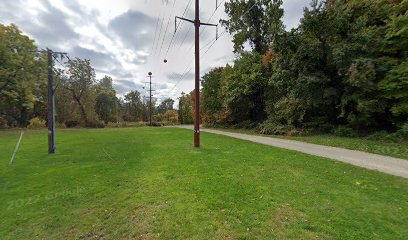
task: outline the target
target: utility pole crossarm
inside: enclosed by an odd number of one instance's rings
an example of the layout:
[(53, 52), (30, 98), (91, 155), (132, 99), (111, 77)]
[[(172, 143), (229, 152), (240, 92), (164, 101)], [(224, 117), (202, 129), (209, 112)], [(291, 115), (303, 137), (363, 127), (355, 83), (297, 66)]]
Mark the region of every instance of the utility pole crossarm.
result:
[(175, 19), (179, 19), (182, 20), (195, 24), (195, 21), (182, 17), (180, 17), (176, 16)]
[[(180, 17), (176, 16), (175, 19), (178, 19), (186, 21), (191, 23), (196, 24), (196, 21), (192, 20), (182, 17)], [(203, 23), (199, 21), (199, 25), (202, 26), (202, 25), (205, 26), (211, 26), (218, 27), (218, 24), (204, 23)]]
[(217, 24), (204, 23), (200, 23), (200, 25), (209, 26), (219, 27), (218, 26)]

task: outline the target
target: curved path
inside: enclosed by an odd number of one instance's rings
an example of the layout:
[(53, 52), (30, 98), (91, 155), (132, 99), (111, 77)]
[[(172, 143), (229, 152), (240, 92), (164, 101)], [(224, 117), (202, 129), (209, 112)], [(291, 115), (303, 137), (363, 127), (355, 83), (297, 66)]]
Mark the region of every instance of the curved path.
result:
[[(332, 159), (365, 168), (378, 171), (408, 179), (408, 160), (391, 157), (375, 154), (359, 151), (340, 148), (313, 144), (290, 140), (267, 137), (252, 135), (222, 131), (204, 128), (200, 131), (222, 135), (258, 143), (271, 146), (292, 150), (308, 154)], [(192, 130), (193, 126), (177, 126), (177, 127)]]

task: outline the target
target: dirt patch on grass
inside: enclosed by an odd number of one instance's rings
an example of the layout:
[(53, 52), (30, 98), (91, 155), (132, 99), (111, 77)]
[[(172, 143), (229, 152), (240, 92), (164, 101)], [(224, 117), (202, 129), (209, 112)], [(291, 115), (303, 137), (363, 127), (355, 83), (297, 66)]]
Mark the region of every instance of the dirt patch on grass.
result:
[(305, 213), (295, 209), (289, 204), (285, 204), (275, 210), (274, 217), (274, 223), (272, 231), (274, 232), (279, 239), (284, 239), (288, 238), (295, 239), (330, 239), (327, 235), (322, 232), (319, 232), (318, 229), (309, 223), (308, 217)]
[(133, 209), (129, 217), (129, 221), (130, 227), (136, 231), (133, 235), (136, 239), (156, 239), (160, 236), (160, 232), (154, 232), (154, 226), (155, 222), (158, 222), (159, 214), (161, 212), (168, 208), (167, 202), (162, 204), (152, 204), (140, 205)]
[(85, 234), (85, 235), (80, 237), (80, 239), (87, 240), (105, 240), (106, 238), (101, 234), (91, 233), (87, 233), (89, 234)]

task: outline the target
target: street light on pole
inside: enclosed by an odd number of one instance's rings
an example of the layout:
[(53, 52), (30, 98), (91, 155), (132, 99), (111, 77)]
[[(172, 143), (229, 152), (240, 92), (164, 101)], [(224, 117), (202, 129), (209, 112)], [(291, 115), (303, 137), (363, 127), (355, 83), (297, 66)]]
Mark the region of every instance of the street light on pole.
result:
[(150, 80), (149, 82), (150, 86), (149, 91), (149, 97), (150, 101), (149, 105), (150, 115), (149, 113), (150, 126), (152, 126), (152, 72), (149, 72), (148, 75)]

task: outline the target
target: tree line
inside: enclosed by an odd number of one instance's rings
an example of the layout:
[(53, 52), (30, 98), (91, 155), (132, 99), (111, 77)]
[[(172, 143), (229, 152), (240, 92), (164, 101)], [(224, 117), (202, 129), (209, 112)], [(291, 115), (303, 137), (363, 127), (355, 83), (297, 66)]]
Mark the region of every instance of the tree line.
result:
[[(339, 130), (351, 135), (355, 132), (366, 133), (383, 130), (408, 134), (408, 63), (407, 59), (408, 37), (408, 2), (404, 0), (342, 0), (312, 1), (310, 7), (306, 8), (298, 27), (286, 31), (282, 19), (283, 15), (282, 0), (232, 0), (224, 4), (229, 19), (221, 21), (233, 38), (234, 50), (237, 57), (233, 64), (215, 68), (202, 77), (202, 97), (201, 120), (206, 125), (229, 126), (257, 129), (260, 133), (281, 134), (312, 131), (327, 132)], [(112, 85), (112, 78), (108, 76), (98, 80), (89, 60), (77, 58), (67, 62), (65, 69), (55, 68), (57, 123), (69, 126), (101, 127), (109, 123), (147, 121), (149, 114), (149, 104), (139, 91), (133, 90), (119, 99)], [(46, 56), (34, 52), (38, 47), (14, 25), (0, 25), (0, 127), (27, 127), (34, 118), (44, 122), (47, 114), (47, 63)], [(173, 108), (174, 100), (166, 99), (157, 106), (155, 101), (153, 112), (155, 121), (189, 124), (193, 122), (195, 95), (183, 93), (178, 99), (179, 110)]]
[[(76, 58), (66, 62), (64, 68), (54, 67), (56, 110), (56, 120), (59, 126), (74, 127), (78, 126), (89, 127), (103, 127), (110, 123), (115, 125), (125, 122), (147, 122), (150, 112), (150, 103), (140, 92), (134, 89), (119, 99), (113, 85), (113, 79), (107, 75), (101, 79), (96, 79), (95, 71), (91, 64), (91, 60)], [(47, 95), (48, 63), (46, 54), (36, 53), (37, 47), (32, 39), (22, 34), (16, 25), (5, 26), (0, 24), (0, 128), (26, 127), (32, 124), (39, 126), (45, 126), (47, 117)], [(152, 113), (155, 122), (164, 122), (177, 123), (179, 118), (187, 123), (191, 123), (191, 104), (186, 96), (181, 96), (181, 105), (190, 110), (184, 110), (180, 113), (173, 108), (174, 100), (165, 98), (156, 108), (156, 100), (153, 100)]]
[[(252, 0), (246, 1), (232, 0), (225, 4), (229, 19), (221, 22), (233, 36), (234, 50), (237, 57), (234, 63), (214, 69), (202, 77), (202, 105), (201, 114), (203, 123), (210, 125), (232, 126), (258, 129), (261, 133), (276, 134), (285, 134), (298, 131), (317, 131), (326, 132), (338, 129), (351, 132), (367, 133), (382, 130), (394, 132), (403, 131), (408, 135), (408, 63), (407, 59), (408, 41), (408, 2), (400, 0), (344, 0), (312, 1), (310, 7), (305, 8), (299, 27), (286, 31), (282, 21), (283, 14), (282, 0)], [(249, 43), (251, 51), (244, 47)]]

